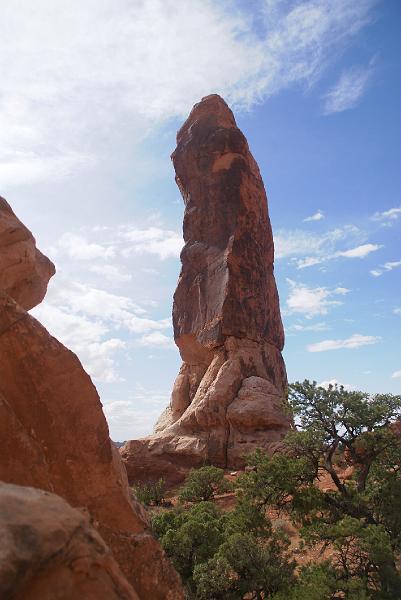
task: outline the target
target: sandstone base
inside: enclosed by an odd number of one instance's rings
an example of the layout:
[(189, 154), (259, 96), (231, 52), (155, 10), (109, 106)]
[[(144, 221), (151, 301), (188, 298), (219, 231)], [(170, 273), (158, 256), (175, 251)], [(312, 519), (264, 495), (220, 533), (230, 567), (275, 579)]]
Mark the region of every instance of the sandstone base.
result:
[(127, 442), (120, 450), (130, 481), (151, 481), (163, 477), (170, 486), (183, 480), (190, 468), (210, 464), (225, 468), (237, 469), (244, 467), (246, 455), (259, 447), (267, 451), (274, 451), (291, 426), (291, 419), (282, 403), (286, 392), (281, 382), (286, 381), (284, 362), (279, 351), (274, 345), (229, 337), (223, 346), (211, 353), (210, 363), (191, 364), (184, 362), (175, 383), (170, 405), (162, 415), (155, 427), (154, 434), (146, 438)]

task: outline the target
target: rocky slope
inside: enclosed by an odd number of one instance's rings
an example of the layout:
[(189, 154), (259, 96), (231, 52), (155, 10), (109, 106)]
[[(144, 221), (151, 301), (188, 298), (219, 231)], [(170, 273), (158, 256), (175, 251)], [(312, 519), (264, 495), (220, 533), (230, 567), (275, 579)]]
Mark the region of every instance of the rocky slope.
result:
[(49, 278), (54, 272), (54, 266), (36, 249), (34, 238), (16, 217), (7, 203), (1, 198), (0, 203), (0, 436), (1, 442), (0, 465), (0, 480), (10, 483), (40, 488), (59, 494), (73, 506), (87, 507), (99, 532), (110, 547), (117, 562), (141, 599), (182, 599), (180, 580), (149, 531), (146, 517), (129, 492), (126, 474), (118, 452), (110, 440), (107, 425), (96, 389), (76, 356), (48, 333), (46, 329), (25, 311), (43, 298)]
[(237, 127), (233, 114), (221, 97), (212, 94), (195, 106), (177, 136), (177, 147), (172, 156), (178, 185), (185, 203), (184, 230), (185, 245), (181, 254), (182, 268), (174, 297), (173, 314), (174, 334), (183, 362), (173, 389), (170, 405), (160, 418), (152, 435), (145, 439), (128, 441), (121, 450), (129, 478), (145, 480), (162, 476), (172, 483), (182, 480), (189, 468), (209, 462), (221, 467), (238, 468), (244, 464), (243, 456), (257, 447), (273, 450), (292, 424), (282, 408), (287, 384), (285, 366), (281, 354), (284, 338), (277, 291), (273, 272), (274, 250), (265, 190), (258, 167), (250, 151), (245, 137)]

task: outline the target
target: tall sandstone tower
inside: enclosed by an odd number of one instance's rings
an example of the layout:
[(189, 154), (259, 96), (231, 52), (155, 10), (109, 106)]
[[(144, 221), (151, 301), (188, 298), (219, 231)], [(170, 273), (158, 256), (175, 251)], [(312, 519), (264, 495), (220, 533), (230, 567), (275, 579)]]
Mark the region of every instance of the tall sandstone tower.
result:
[(172, 483), (182, 480), (189, 468), (207, 464), (238, 469), (244, 464), (244, 455), (259, 447), (272, 451), (292, 425), (283, 405), (287, 383), (285, 367), (281, 352), (285, 343), (274, 273), (274, 248), (265, 190), (258, 167), (249, 149), (246, 139), (237, 126), (232, 112), (222, 98), (212, 94), (196, 104), (177, 135), (177, 147), (172, 156), (177, 182), (185, 203), (183, 231), (185, 244), (181, 254), (182, 267), (174, 297), (173, 312), (174, 336), (183, 361), (173, 389), (170, 405), (158, 420), (152, 435), (144, 439), (127, 442), (121, 451), (130, 480), (147, 480), (162, 476)]

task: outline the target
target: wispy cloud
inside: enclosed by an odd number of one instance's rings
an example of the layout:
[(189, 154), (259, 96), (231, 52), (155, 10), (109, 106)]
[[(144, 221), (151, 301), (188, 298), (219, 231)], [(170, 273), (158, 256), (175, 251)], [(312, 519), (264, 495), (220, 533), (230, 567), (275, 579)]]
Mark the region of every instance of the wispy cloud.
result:
[(286, 331), (291, 332), (295, 332), (326, 331), (331, 328), (324, 322), (319, 322), (321, 323), (310, 324), (296, 323), (286, 328)]
[[(66, 256), (74, 260), (89, 261), (96, 259), (108, 260), (115, 258), (127, 259), (133, 255), (146, 254), (154, 255), (162, 260), (179, 257), (184, 242), (181, 234), (175, 231), (154, 226), (141, 228), (133, 225), (117, 225), (112, 228), (105, 228), (101, 230), (94, 228), (86, 232), (86, 236), (80, 233), (68, 232), (62, 235), (56, 246), (48, 250), (53, 257)], [(112, 277), (112, 270), (116, 271), (108, 266), (105, 274)], [(92, 266), (90, 269), (95, 272), (100, 270)]]
[(291, 230), (285, 229), (279, 229), (274, 234), (275, 252), (276, 258), (299, 257), (297, 256), (306, 257), (302, 260), (311, 260), (312, 256), (316, 261), (324, 258), (334, 253), (337, 245), (345, 241), (349, 244), (353, 241), (358, 241), (366, 236), (360, 229), (353, 225), (347, 225), (320, 234), (300, 229)]
[(381, 225), (386, 226), (392, 226), (401, 216), (401, 207), (395, 207), (388, 210), (381, 212), (377, 212), (370, 218), (374, 221), (377, 221), (381, 223)]
[(116, 143), (116, 123), (124, 122), (129, 136), (136, 131), (136, 143), (170, 118), (185, 115), (193, 103), (209, 92), (221, 93), (237, 110), (248, 109), (260, 100), (298, 83), (308, 87), (336, 57), (335, 48), (346, 46), (369, 21), (375, 0), (364, 0), (354, 3), (344, 0), (296, 0), (289, 5), (285, 2), (273, 3), (257, 0), (251, 17), (239, 2), (214, 2), (210, 0), (145, 0), (141, 2), (104, 0), (101, 4), (96, 0), (58, 0), (56, 9), (53, 0), (21, 1), (16, 8), (15, 0), (3, 0), (0, 30), (0, 70), (2, 74), (2, 93), (0, 101), (0, 181), (9, 187), (67, 175), (74, 170), (85, 168), (113, 155), (109, 148)]
[(401, 378), (401, 370), (397, 371), (396, 371), (392, 374), (392, 378)]
[(120, 399), (107, 399), (103, 400), (103, 409), (108, 421), (112, 428), (115, 441), (123, 441), (129, 439), (141, 437), (148, 434), (152, 429), (157, 419), (163, 410), (168, 404), (171, 392), (166, 390), (160, 390), (138, 386), (122, 400)]
[(290, 289), (286, 304), (286, 314), (302, 314), (308, 319), (318, 315), (326, 315), (331, 307), (341, 305), (342, 301), (333, 298), (343, 296), (350, 291), (345, 288), (339, 288), (331, 289), (324, 287), (310, 287), (304, 284), (287, 279)]
[(370, 272), (372, 276), (377, 277), (381, 276), (384, 273), (390, 271), (399, 267), (401, 267), (401, 260), (397, 261), (390, 261), (385, 263), (378, 268), (371, 270)]
[(128, 297), (116, 294), (109, 291), (66, 279), (59, 275), (51, 282), (47, 296), (44, 302), (32, 310), (32, 314), (37, 318), (64, 344), (78, 354), (88, 372), (96, 381), (113, 382), (122, 380), (117, 367), (118, 354), (126, 347), (128, 339), (140, 344), (164, 349), (173, 347), (172, 339), (161, 332), (171, 330), (171, 318), (151, 319), (144, 308), (136, 304)]
[(298, 269), (304, 269), (313, 266), (319, 265), (335, 259), (343, 258), (350, 259), (362, 259), (383, 247), (381, 245), (369, 243), (354, 245), (345, 250), (336, 249), (341, 245), (345, 245), (349, 246), (366, 238), (366, 234), (358, 228), (352, 225), (346, 225), (346, 226), (328, 231), (319, 235), (312, 232), (301, 230), (278, 230), (274, 236), (275, 247), (276, 251), (276, 259), (290, 257)]
[(343, 349), (357, 349), (364, 346), (378, 343), (381, 338), (377, 336), (367, 336), (359, 334), (354, 334), (347, 339), (333, 340), (326, 340), (313, 344), (307, 345), (307, 350), (313, 353), (320, 352)]
[(317, 211), (317, 212), (312, 215), (308, 217), (303, 220), (305, 222), (319, 221), (325, 218), (325, 217), (324, 213), (320, 210)]
[(182, 236), (174, 231), (162, 229), (158, 227), (152, 227), (145, 229), (129, 228), (122, 228), (118, 234), (119, 240), (127, 242), (122, 254), (127, 257), (133, 254), (154, 254), (163, 260), (170, 257), (179, 257), (182, 248), (184, 243)]
[(373, 72), (372, 64), (366, 67), (355, 67), (348, 69), (342, 73), (338, 81), (328, 93), (324, 97), (324, 114), (328, 115), (355, 108), (363, 96), (366, 91)]
[(399, 308), (395, 308), (393, 309), (393, 313), (397, 315), (401, 315), (401, 307)]
[(334, 257), (357, 258), (363, 259), (371, 253), (376, 251), (383, 246), (376, 244), (365, 244), (345, 251), (340, 251), (335, 253)]

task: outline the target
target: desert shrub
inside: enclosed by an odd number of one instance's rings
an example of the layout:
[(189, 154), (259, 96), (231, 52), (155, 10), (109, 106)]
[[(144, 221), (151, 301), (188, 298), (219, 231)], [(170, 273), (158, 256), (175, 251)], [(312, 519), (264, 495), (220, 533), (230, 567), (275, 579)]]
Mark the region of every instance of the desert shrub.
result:
[(191, 470), (180, 492), (179, 499), (182, 502), (186, 501), (191, 502), (205, 502), (213, 499), (215, 495), (228, 491), (233, 488), (228, 481), (224, 477), (224, 470), (213, 466), (205, 466), (200, 468)]
[(192, 597), (199, 599), (228, 599), (241, 598), (248, 593), (257, 593), (257, 598), (271, 598), (273, 593), (289, 585), (291, 581), (294, 565), (287, 556), (288, 542), (283, 535), (274, 533), (267, 518), (258, 509), (243, 502), (228, 514), (222, 512), (213, 502), (201, 502), (194, 505), (188, 510), (178, 510), (153, 516), (152, 527), (165, 551), (182, 577)]
[(154, 505), (159, 506), (163, 503), (166, 489), (165, 482), (163, 479), (159, 479), (157, 482), (153, 482), (141, 484), (139, 483), (133, 486), (133, 490), (138, 500), (146, 506)]

